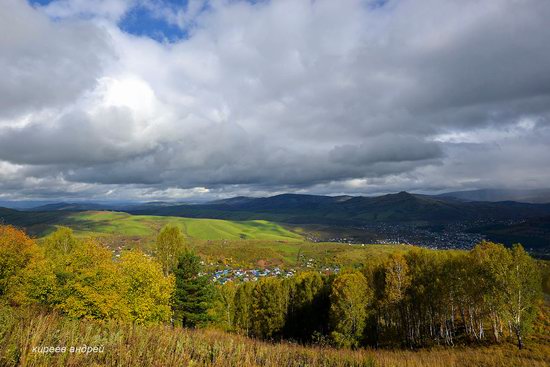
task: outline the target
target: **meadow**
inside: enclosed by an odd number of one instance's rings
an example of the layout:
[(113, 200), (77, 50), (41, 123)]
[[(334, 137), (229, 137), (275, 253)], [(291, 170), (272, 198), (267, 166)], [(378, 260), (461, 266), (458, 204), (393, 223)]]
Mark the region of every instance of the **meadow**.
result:
[(367, 260), (376, 262), (384, 260), (390, 253), (408, 251), (412, 246), (400, 245), (368, 245), (325, 242), (314, 243), (307, 240), (303, 229), (296, 227), (286, 227), (274, 222), (259, 220), (238, 221), (230, 220), (142, 215), (132, 215), (124, 212), (102, 211), (79, 212), (49, 213), (48, 220), (26, 228), (38, 238), (42, 238), (61, 226), (66, 226), (72, 229), (77, 237), (82, 238), (93, 237), (99, 242), (115, 251), (126, 249), (139, 248), (147, 252), (152, 251), (158, 232), (166, 225), (175, 225), (181, 230), (190, 245), (212, 265), (254, 267), (259, 266), (305, 267), (310, 259), (310, 266), (318, 267), (329, 266), (358, 266)]
[(160, 229), (168, 224), (178, 226), (187, 237), (195, 239), (215, 240), (220, 239), (253, 239), (276, 240), (301, 240), (301, 236), (288, 230), (277, 224), (262, 220), (240, 221), (232, 221), (212, 219), (203, 219), (176, 217), (148, 216), (136, 216), (121, 212), (97, 211), (72, 213), (59, 224), (70, 226), (78, 236), (93, 236), (109, 234), (115, 234), (125, 236), (155, 237)]

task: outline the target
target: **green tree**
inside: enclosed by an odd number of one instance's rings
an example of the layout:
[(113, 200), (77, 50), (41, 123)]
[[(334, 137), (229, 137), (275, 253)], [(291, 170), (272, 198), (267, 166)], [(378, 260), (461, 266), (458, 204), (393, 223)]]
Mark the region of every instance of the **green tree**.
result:
[(234, 303), (234, 321), (236, 329), (246, 335), (249, 335), (251, 330), (252, 308), (252, 300), (254, 288), (254, 284), (250, 282), (246, 282), (239, 285), (236, 290), (235, 294)]
[[(412, 280), (407, 262), (405, 258), (402, 254), (391, 254), (387, 260), (373, 276), (375, 280), (374, 288), (378, 298), (375, 303), (378, 308), (376, 317), (380, 318), (380, 314), (385, 315), (385, 331), (395, 335), (391, 337), (398, 337), (403, 340), (406, 339), (405, 321), (407, 317), (406, 297)], [(378, 342), (380, 330), (376, 325), (374, 328), (374, 341)]]
[(223, 329), (228, 330), (233, 330), (235, 325), (235, 295), (238, 287), (235, 283), (230, 281), (216, 287), (216, 302), (215, 302), (217, 318)]
[(527, 254), (521, 245), (517, 244), (510, 250), (511, 256), (511, 261), (508, 274), (506, 287), (504, 292), (505, 306), (505, 311), (509, 317), (514, 332), (517, 340), (518, 349), (523, 349), (523, 336), (530, 327), (536, 314), (536, 303), (540, 297), (541, 293), (541, 279), (540, 272), (536, 265), (535, 261)]
[(186, 247), (185, 238), (179, 227), (172, 225), (165, 225), (157, 236), (156, 245), (156, 257), (161, 264), (165, 275), (173, 272), (178, 263), (179, 256), (187, 250)]
[(288, 312), (285, 328), (285, 336), (304, 341), (309, 341), (314, 334), (319, 334), (326, 332), (325, 328), (328, 318), (328, 311), (330, 306), (327, 279), (317, 272), (303, 272), (288, 280), (290, 284), (287, 287), (290, 293), (289, 297)]
[(50, 256), (54, 255), (59, 256), (66, 255), (72, 252), (80, 243), (74, 236), (72, 229), (65, 227), (59, 227), (56, 231), (51, 234), (44, 239), (43, 244)]
[(494, 340), (498, 342), (501, 334), (500, 329), (496, 324), (498, 320), (504, 318), (505, 298), (510, 268), (512, 261), (511, 253), (502, 245), (486, 241), (482, 241), (470, 252), (469, 259), (472, 265), (470, 271), (472, 272), (473, 288), (469, 291), (472, 308), (474, 314), (474, 322), (479, 325), (477, 333), (473, 327), (474, 337), (479, 340), (483, 338), (483, 316), (488, 315), (492, 318)]
[(337, 277), (332, 284), (330, 298), (331, 303), (330, 310), (331, 336), (334, 343), (339, 346), (348, 347), (355, 347), (359, 346), (365, 329), (367, 317), (367, 307), (371, 301), (373, 293), (364, 275), (358, 272), (343, 274)]
[(283, 282), (276, 278), (261, 278), (255, 285), (252, 296), (251, 318), (252, 320), (251, 325), (253, 334), (258, 337), (266, 339), (280, 335), (285, 324), (287, 306), (288, 294), (283, 286)]
[(384, 267), (385, 272), (384, 277), (384, 293), (385, 301), (389, 304), (397, 304), (402, 301), (405, 296), (407, 290), (411, 283), (411, 277), (409, 273), (408, 265), (403, 255), (399, 254), (391, 254)]
[(200, 257), (188, 251), (180, 255), (174, 274), (176, 287), (173, 306), (175, 319), (185, 327), (201, 327), (211, 321), (211, 317), (208, 312), (212, 305), (214, 297), (214, 288), (207, 276), (201, 273), (202, 268)]

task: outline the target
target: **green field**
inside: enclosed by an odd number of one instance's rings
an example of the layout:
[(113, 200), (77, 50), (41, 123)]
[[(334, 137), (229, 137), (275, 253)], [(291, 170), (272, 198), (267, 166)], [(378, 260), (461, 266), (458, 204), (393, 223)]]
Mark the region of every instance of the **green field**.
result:
[(58, 225), (64, 225), (73, 229), (78, 236), (92, 236), (111, 235), (146, 238), (154, 238), (163, 226), (170, 224), (178, 226), (188, 238), (200, 240), (222, 240), (251, 239), (277, 241), (302, 241), (302, 236), (292, 232), (275, 223), (262, 220), (240, 221), (231, 221), (212, 219), (203, 219), (174, 217), (130, 215), (126, 213), (101, 211), (74, 213), (62, 219)]
[(292, 231), (276, 223), (262, 220), (238, 221), (160, 216), (134, 215), (122, 212), (98, 211), (66, 213), (53, 219), (46, 224), (40, 223), (35, 232), (39, 238), (52, 232), (56, 227), (63, 226), (71, 227), (77, 237), (94, 237), (106, 246), (117, 250), (139, 247), (148, 252), (152, 250), (157, 234), (164, 225), (171, 224), (178, 226), (186, 236), (190, 245), (211, 264), (235, 266), (262, 266), (305, 267), (309, 263), (318, 268), (325, 266), (355, 266), (368, 261), (376, 262), (386, 258), (390, 252), (409, 250), (411, 246), (369, 245), (330, 243), (316, 243), (305, 240), (298, 230)]
[(367, 263), (378, 263), (383, 261), (392, 253), (409, 251), (414, 246), (404, 245), (353, 245), (338, 243), (317, 243), (305, 241), (290, 242), (284, 241), (244, 240), (203, 241), (194, 241), (194, 246), (199, 254), (210, 263), (224, 264), (235, 267), (256, 265), (265, 266), (276, 266), (308, 268), (308, 262), (312, 268), (321, 269), (328, 266), (333, 267), (355, 267)]

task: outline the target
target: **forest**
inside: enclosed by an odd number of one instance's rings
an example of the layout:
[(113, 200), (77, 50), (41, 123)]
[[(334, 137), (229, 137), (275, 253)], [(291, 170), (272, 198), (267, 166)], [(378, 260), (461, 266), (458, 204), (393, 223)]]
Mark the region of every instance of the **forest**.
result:
[(62, 228), (37, 241), (13, 226), (0, 226), (0, 296), (5, 329), (0, 331), (0, 365), (17, 365), (31, 345), (11, 344), (17, 328), (6, 321), (12, 316), (45, 318), (57, 322), (92, 322), (129, 324), (146, 328), (167, 327), (173, 330), (205, 330), (272, 343), (280, 341), (319, 348), (343, 348), (347, 350), (418, 350), (435, 347), (476, 347), (514, 343), (518, 349), (526, 348), (526, 340), (543, 308), (540, 265), (518, 245), (509, 248), (490, 242), (481, 242), (470, 251), (436, 251), (411, 247), (410, 251), (391, 253), (383, 258), (365, 258), (361, 266), (343, 267), (338, 273), (326, 274), (315, 271), (302, 271), (291, 277), (267, 277), (254, 282), (228, 282), (222, 285), (212, 283), (204, 268), (204, 262), (177, 226), (166, 225), (159, 233), (152, 254), (137, 249), (125, 251), (117, 257), (93, 239), (76, 238), (69, 228)]

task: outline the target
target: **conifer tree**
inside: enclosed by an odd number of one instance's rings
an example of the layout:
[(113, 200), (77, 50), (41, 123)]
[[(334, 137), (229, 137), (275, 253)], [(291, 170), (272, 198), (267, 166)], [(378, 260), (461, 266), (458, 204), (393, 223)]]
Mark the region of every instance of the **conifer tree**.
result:
[(174, 272), (176, 285), (173, 306), (175, 319), (183, 326), (192, 328), (204, 326), (212, 319), (208, 312), (212, 305), (215, 292), (214, 288), (207, 276), (201, 273), (202, 268), (200, 257), (189, 251), (185, 251), (179, 258)]

